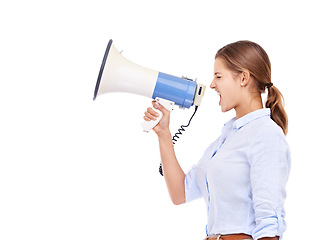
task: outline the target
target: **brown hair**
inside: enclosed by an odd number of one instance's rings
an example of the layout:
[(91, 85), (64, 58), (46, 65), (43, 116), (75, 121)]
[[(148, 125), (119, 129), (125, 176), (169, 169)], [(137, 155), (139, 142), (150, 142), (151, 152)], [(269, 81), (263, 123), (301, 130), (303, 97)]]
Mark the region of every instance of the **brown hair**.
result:
[(271, 64), (268, 56), (264, 49), (256, 43), (249, 41), (239, 41), (227, 45), (219, 50), (216, 54), (215, 58), (221, 58), (230, 70), (236, 73), (242, 73), (244, 69), (248, 70), (255, 81), (256, 86), (260, 94), (264, 92), (266, 87), (268, 89), (268, 93), (267, 100), (265, 106), (271, 110), (271, 116), (272, 120), (276, 122), (282, 129), (285, 135), (287, 134), (288, 126), (288, 118), (286, 113), (284, 109), (284, 100), (282, 95), (280, 91), (272, 84), (271, 79)]

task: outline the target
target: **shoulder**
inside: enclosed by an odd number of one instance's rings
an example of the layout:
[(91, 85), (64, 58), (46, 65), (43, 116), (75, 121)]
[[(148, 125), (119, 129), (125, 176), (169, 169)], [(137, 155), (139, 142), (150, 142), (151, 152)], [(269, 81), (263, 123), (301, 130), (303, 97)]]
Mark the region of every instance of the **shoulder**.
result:
[(285, 162), (283, 159), (287, 160), (289, 165), (290, 159), (290, 151), (289, 146), (286, 140), (286, 138), (282, 130), (272, 119), (268, 118), (259, 119), (258, 124), (257, 131), (255, 131), (251, 139), (248, 149), (248, 157), (249, 161), (254, 161), (258, 159), (267, 159), (267, 161), (275, 161), (279, 160)]
[(286, 143), (286, 139), (284, 134), (282, 130), (270, 117), (271, 116), (265, 116), (253, 120), (249, 122), (237, 131), (239, 131), (240, 138), (245, 139), (245, 143), (252, 146), (256, 145), (260, 143), (265, 144), (270, 144), (274, 142), (271, 140), (280, 140)]
[(271, 116), (265, 116), (258, 118), (251, 121), (240, 129), (240, 132), (244, 135), (248, 136), (252, 143), (255, 140), (259, 139), (263, 139), (267, 137), (278, 137), (284, 139), (285, 139), (285, 136), (282, 129), (269, 117)]
[(256, 121), (255, 122), (257, 125), (257, 131), (255, 131), (252, 142), (258, 142), (260, 141), (265, 143), (263, 144), (268, 144), (272, 145), (277, 143), (277, 140), (278, 142), (287, 144), (285, 135), (284, 135), (283, 131), (272, 119), (268, 117), (269, 118), (263, 118)]
[(289, 151), (289, 147), (282, 129), (269, 117), (265, 118), (262, 118), (258, 119), (252, 123), (254, 126), (251, 128), (255, 130), (251, 136), (251, 137), (249, 149), (253, 152), (253, 150), (255, 151), (262, 152), (267, 151), (265, 152), (274, 151)]

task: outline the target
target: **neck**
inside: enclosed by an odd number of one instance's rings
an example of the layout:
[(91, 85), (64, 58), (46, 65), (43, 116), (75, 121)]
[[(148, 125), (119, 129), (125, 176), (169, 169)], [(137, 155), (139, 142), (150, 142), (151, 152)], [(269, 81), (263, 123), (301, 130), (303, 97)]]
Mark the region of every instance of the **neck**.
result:
[(260, 96), (258, 99), (254, 98), (248, 101), (244, 102), (240, 104), (234, 108), (236, 112), (236, 119), (238, 119), (249, 113), (254, 112), (252, 111), (258, 110), (263, 108), (262, 100)]

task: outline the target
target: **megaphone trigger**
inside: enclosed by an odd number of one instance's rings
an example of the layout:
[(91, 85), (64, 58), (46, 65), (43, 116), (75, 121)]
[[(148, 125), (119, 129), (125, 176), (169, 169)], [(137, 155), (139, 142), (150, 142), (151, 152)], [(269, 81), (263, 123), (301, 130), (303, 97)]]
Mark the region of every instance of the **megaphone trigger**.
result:
[[(159, 115), (156, 120), (145, 121), (141, 123), (141, 125), (143, 129), (144, 132), (148, 132), (152, 129), (158, 124), (161, 119), (163, 115), (163, 113), (159, 110), (152, 107), (153, 110), (159, 114)], [(161, 98), (158, 97), (154, 100), (163, 106), (166, 109), (171, 112), (172, 111), (174, 106), (174, 102)]]
[(161, 105), (166, 109), (171, 112), (173, 110), (174, 106), (175, 103), (166, 99), (161, 98), (157, 97), (156, 97), (155, 101), (159, 103)]

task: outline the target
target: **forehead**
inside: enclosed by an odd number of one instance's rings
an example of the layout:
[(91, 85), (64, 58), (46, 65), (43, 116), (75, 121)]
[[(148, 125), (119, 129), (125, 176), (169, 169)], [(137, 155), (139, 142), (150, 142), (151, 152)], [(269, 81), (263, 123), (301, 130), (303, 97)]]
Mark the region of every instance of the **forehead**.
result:
[(214, 67), (214, 72), (217, 73), (222, 73), (220, 72), (228, 71), (228, 70), (222, 59), (218, 58), (216, 60), (215, 58)]

